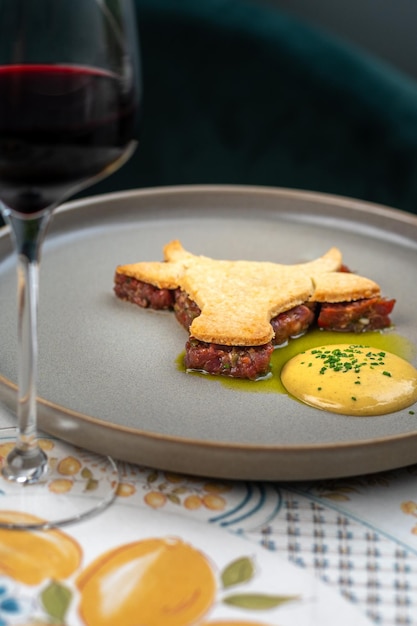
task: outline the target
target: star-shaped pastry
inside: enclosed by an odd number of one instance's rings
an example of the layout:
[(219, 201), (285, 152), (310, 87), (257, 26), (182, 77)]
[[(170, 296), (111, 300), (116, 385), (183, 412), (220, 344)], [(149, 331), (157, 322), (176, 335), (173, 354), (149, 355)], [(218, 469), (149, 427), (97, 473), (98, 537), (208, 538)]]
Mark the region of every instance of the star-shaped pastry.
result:
[(269, 342), (274, 334), (270, 321), (273, 317), (298, 305), (308, 302), (342, 302), (362, 299), (380, 295), (380, 288), (374, 281), (356, 274), (340, 271), (342, 266), (342, 253), (336, 248), (331, 248), (322, 256), (310, 262), (288, 265), (266, 262), (218, 260), (203, 256), (197, 256), (185, 250), (177, 239), (164, 246), (164, 262), (143, 262), (117, 267), (116, 272), (153, 285), (160, 289), (182, 289), (200, 308), (201, 314), (194, 319), (190, 327), (190, 334), (200, 341), (225, 345), (257, 346)]

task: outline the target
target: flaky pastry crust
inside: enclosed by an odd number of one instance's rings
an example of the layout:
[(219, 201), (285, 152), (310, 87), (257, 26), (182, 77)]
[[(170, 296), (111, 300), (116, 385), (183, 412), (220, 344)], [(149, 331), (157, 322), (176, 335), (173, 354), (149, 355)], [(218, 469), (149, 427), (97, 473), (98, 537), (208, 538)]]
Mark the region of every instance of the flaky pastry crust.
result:
[(201, 341), (226, 345), (258, 346), (268, 342), (274, 337), (270, 320), (277, 315), (305, 302), (341, 302), (357, 300), (380, 295), (380, 286), (373, 281), (358, 275), (340, 271), (342, 264), (342, 253), (336, 248), (331, 248), (322, 256), (307, 263), (287, 265), (268, 262), (217, 260), (202, 256), (196, 256), (184, 249), (177, 239), (164, 246), (164, 262), (141, 262), (117, 267), (116, 272), (153, 285), (160, 289), (183, 289), (200, 308), (201, 314), (192, 321), (189, 334)]

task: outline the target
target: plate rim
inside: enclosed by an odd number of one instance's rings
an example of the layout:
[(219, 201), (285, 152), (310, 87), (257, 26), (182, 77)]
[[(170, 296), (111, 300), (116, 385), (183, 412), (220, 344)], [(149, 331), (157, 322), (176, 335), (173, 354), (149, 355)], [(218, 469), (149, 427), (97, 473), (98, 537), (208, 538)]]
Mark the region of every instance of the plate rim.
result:
[(279, 197), (295, 198), (308, 200), (322, 204), (332, 205), (336, 203), (366, 216), (370, 214), (417, 227), (417, 214), (410, 213), (400, 209), (361, 199), (325, 192), (297, 189), (286, 187), (277, 187), (257, 185), (227, 184), (192, 184), (188, 185), (170, 185), (131, 189), (89, 196), (65, 202), (56, 209), (55, 214), (73, 210), (82, 206), (98, 204), (104, 200), (114, 200), (140, 196), (145, 197), (160, 195), (164, 196), (180, 195), (196, 193), (203, 194), (224, 193), (229, 194), (244, 194), (273, 195)]

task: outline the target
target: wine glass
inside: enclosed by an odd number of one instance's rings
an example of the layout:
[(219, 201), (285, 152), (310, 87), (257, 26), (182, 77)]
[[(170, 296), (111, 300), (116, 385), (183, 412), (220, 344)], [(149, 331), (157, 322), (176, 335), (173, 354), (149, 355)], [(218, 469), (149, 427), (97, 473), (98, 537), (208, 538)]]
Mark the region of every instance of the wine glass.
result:
[[(130, 0), (0, 0), (0, 198), (2, 215), (10, 227), (17, 255), (18, 365), (17, 429), (12, 429), (14, 445), (3, 462), (0, 484), (0, 527), (17, 528), (45, 528), (75, 521), (104, 508), (114, 499), (118, 481), (117, 465), (110, 458), (79, 451), (58, 440), (49, 456), (39, 444), (36, 409), (38, 276), (42, 243), (54, 209), (67, 197), (113, 172), (127, 160), (135, 148), (134, 136), (141, 99), (139, 56), (134, 10)], [(0, 430), (2, 450), (8, 434)], [(82, 480), (76, 480), (82, 455)], [(66, 492), (65, 480), (72, 482), (74, 488)]]

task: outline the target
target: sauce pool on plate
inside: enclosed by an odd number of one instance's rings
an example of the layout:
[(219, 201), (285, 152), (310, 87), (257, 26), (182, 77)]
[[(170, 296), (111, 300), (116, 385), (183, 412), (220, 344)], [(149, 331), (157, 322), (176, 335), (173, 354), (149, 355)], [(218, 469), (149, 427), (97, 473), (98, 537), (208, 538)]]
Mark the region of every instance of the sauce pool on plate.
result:
[(381, 415), (395, 412), (410, 406), (417, 401), (417, 371), (410, 363), (398, 356), (387, 351), (368, 346), (351, 344), (334, 344), (314, 347), (298, 354), (285, 363), (281, 372), (281, 380), (288, 393), (308, 405), (335, 413), (360, 416)]

